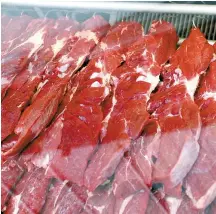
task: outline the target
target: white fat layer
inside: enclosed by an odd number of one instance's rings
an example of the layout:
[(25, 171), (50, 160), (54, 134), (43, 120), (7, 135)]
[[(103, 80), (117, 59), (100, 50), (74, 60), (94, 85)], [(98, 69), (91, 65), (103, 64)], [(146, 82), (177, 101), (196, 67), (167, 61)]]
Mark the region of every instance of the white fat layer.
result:
[(195, 77), (190, 80), (184, 80), (184, 83), (187, 89), (188, 94), (190, 95), (193, 100), (194, 98), (194, 94), (198, 85), (199, 79), (199, 75), (196, 75)]
[(216, 92), (206, 92), (202, 95), (203, 99), (205, 99), (206, 100), (210, 98), (214, 98), (212, 99), (216, 101)]
[(214, 52), (213, 57), (211, 61), (212, 62), (216, 61), (216, 54)]
[(64, 38), (60, 40), (56, 40), (56, 43), (51, 46), (52, 48), (54, 58), (61, 49), (64, 45), (65, 43), (65, 38)]
[(135, 195), (131, 195), (127, 197), (126, 197), (122, 203), (119, 211), (119, 214), (123, 214), (125, 209), (128, 204), (132, 199), (134, 196)]
[(101, 87), (101, 84), (97, 81), (93, 83), (92, 82), (91, 87)]
[(171, 169), (170, 178), (173, 185), (174, 186), (178, 185), (183, 179), (185, 177), (192, 167), (198, 156), (200, 147), (199, 146), (199, 145), (195, 139), (191, 139), (191, 141), (186, 141), (181, 151), (180, 155), (176, 164), (172, 170)]
[(97, 68), (102, 69), (103, 67), (103, 65), (101, 61), (100, 60), (96, 62), (95, 65)]
[(75, 93), (78, 87), (78, 84), (77, 86), (72, 88), (72, 92), (70, 96), (70, 102), (72, 100)]
[(82, 56), (80, 56), (77, 61), (77, 66), (75, 70), (76, 70), (80, 67), (83, 62), (84, 58), (85, 60), (86, 55)]
[(136, 82), (141, 81), (150, 83), (151, 85), (149, 92), (149, 94), (155, 89), (159, 82), (159, 75), (155, 76), (151, 74), (153, 73), (147, 71), (147, 73), (143, 68), (137, 67), (136, 70), (136, 72), (141, 74), (136, 80)]
[(188, 196), (192, 201), (194, 206), (199, 209), (203, 209), (209, 205), (214, 199), (216, 196), (216, 180), (213, 184), (202, 197), (197, 200), (193, 197), (193, 194), (189, 185), (186, 185), (186, 193)]
[(169, 206), (170, 214), (176, 214), (179, 207), (182, 201), (182, 199), (178, 199), (173, 197), (166, 197), (166, 200)]
[(107, 45), (106, 43), (102, 42), (100, 43), (100, 47), (102, 50), (106, 50), (108, 46)]
[(2, 77), (1, 80), (1, 85), (4, 85), (10, 83), (10, 81), (6, 78)]
[(71, 57), (66, 56), (68, 55), (63, 55), (59, 61), (61, 63), (68, 63), (68, 62), (73, 60), (73, 58)]
[(31, 50), (28, 56), (28, 58), (32, 56), (32, 54), (36, 52), (36, 49), (37, 51), (39, 47), (43, 45), (44, 41), (44, 37), (45, 31), (44, 33), (45, 28), (42, 28), (39, 30), (32, 36), (24, 42), (15, 47), (14, 49), (16, 49), (16, 48), (28, 43), (32, 43), (34, 46), (35, 47), (31, 48)]
[(47, 79), (43, 82), (39, 83), (38, 87), (38, 91), (40, 91), (43, 86), (48, 82), (48, 79)]
[(98, 39), (96, 35), (97, 34), (89, 30), (85, 30), (87, 31), (80, 31), (75, 34), (75, 36), (79, 37), (81, 39), (87, 39), (88, 41), (92, 40), (97, 44), (98, 43)]
[(105, 205), (101, 206), (94, 206), (94, 210), (95, 208), (98, 212), (99, 210), (99, 213), (102, 213), (105, 207)]
[(28, 70), (31, 74), (33, 70), (33, 65), (31, 61), (28, 66)]
[(62, 73), (65, 73), (69, 67), (69, 64), (65, 64), (61, 66), (61, 68), (60, 66), (58, 70)]
[(17, 195), (14, 197), (14, 210), (12, 214), (17, 214), (19, 211), (19, 204), (21, 200), (21, 194)]

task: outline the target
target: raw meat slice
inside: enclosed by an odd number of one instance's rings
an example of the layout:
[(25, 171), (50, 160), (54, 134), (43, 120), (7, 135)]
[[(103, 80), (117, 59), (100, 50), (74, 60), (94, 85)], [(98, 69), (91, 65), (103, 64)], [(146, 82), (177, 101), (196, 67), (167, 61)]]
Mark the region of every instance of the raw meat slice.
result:
[[(66, 86), (71, 76), (83, 63), (90, 53), (92, 49), (97, 43), (100, 39), (94, 31), (98, 29), (97, 27), (91, 31), (92, 25), (89, 30), (83, 30), (78, 32), (70, 39), (71, 43), (71, 48), (63, 48), (64, 51), (60, 51), (58, 54), (57, 59), (53, 64), (55, 65), (55, 69), (50, 71), (49, 67), (45, 72), (46, 77), (39, 89), (38, 93), (34, 99), (32, 104), (24, 111), (15, 129), (15, 133), (20, 136), (19, 137), (16, 145), (11, 149), (4, 154), (6, 156), (14, 154), (18, 152), (24, 148), (29, 142), (39, 135), (42, 130), (51, 122), (51, 120), (57, 111), (57, 108), (62, 99), (65, 92)], [(102, 24), (106, 24), (106, 29), (109, 28), (108, 23), (103, 20), (100, 16), (95, 16), (91, 18), (92, 23), (97, 19), (101, 20)], [(68, 42), (66, 45), (70, 44)]]
[[(69, 92), (69, 98), (63, 111), (58, 116), (55, 121), (36, 142), (39, 146), (39, 150), (33, 149), (36, 152), (31, 161), (38, 166), (46, 168), (47, 176), (53, 176), (62, 180), (67, 179), (81, 186), (83, 185), (83, 176), (89, 160), (97, 145), (103, 117), (100, 105), (108, 94), (110, 85), (109, 84), (110, 71), (105, 70), (106, 63), (101, 55), (101, 57), (92, 59), (87, 66), (81, 71), (78, 74), (72, 83), (75, 89), (71, 88), (71, 95)], [(49, 142), (50, 136), (56, 135), (58, 139), (52, 138)], [(31, 151), (26, 151), (25, 155), (31, 154)], [(57, 129), (58, 123), (60, 128)], [(129, 27), (132, 23), (128, 23)], [(140, 24), (140, 32), (142, 28)], [(33, 143), (30, 149), (35, 144)], [(139, 31), (137, 34), (140, 35)], [(51, 147), (51, 153), (50, 150), (50, 145)]]
[(5, 206), (12, 194), (12, 191), (16, 184), (22, 176), (24, 172), (24, 169), (17, 163), (16, 159), (10, 159), (3, 163), (1, 169), (1, 210), (5, 210), (6, 208)]
[(130, 155), (132, 159), (132, 164), (137, 171), (139, 173), (146, 185), (150, 187), (152, 183), (152, 166), (154, 163), (158, 155), (159, 146), (158, 143), (159, 138), (160, 140), (161, 131), (159, 125), (156, 120), (149, 120), (145, 126), (142, 135), (136, 140), (132, 142), (131, 150), (130, 151)]
[(193, 28), (190, 33), (189, 37), (182, 43), (180, 47), (175, 53), (170, 60), (170, 64), (166, 66), (166, 69), (164, 70), (163, 79), (163, 85), (160, 90), (166, 90), (166, 88), (170, 88), (172, 86), (180, 84), (184, 84), (186, 87), (188, 92), (192, 99), (195, 91), (198, 85), (200, 75), (203, 74), (208, 67), (213, 55), (213, 49), (204, 36), (198, 28)]
[(48, 193), (46, 203), (41, 213), (70, 213), (68, 214), (75, 213), (79, 213), (83, 210), (87, 197), (87, 193), (85, 188), (77, 186), (76, 184), (71, 184), (67, 181), (61, 182), (63, 181), (57, 181), (56, 179), (52, 185)]
[(144, 184), (142, 179), (136, 171), (131, 164), (131, 158), (123, 158), (116, 171), (115, 176), (113, 183), (113, 193), (115, 197), (116, 201), (114, 211), (115, 214), (122, 213), (120, 214), (132, 213), (130, 214), (136, 213), (138, 214), (145, 213), (146, 208), (147, 208), (149, 196), (149, 192), (148, 188)]
[(49, 190), (47, 194), (46, 202), (43, 208), (41, 213), (54, 213), (55, 211), (58, 207), (59, 201), (61, 201), (64, 197), (68, 191), (70, 187), (68, 185), (68, 181), (60, 182), (62, 181), (54, 180), (51, 185)]
[(159, 126), (161, 130), (161, 135), (158, 143), (159, 147), (158, 157), (154, 165), (153, 178), (154, 182), (162, 182), (166, 189), (171, 189), (180, 183), (190, 170), (198, 156), (199, 148), (198, 140), (200, 133), (201, 124), (198, 107), (193, 100), (195, 91), (198, 85), (199, 77), (207, 68), (212, 58), (213, 53), (213, 49), (208, 43), (203, 34), (197, 29), (192, 29), (192, 30), (189, 36), (171, 58), (170, 63), (166, 68), (163, 74), (163, 83), (155, 94), (150, 99), (148, 107), (149, 112), (152, 113), (152, 118), (158, 121)]
[(33, 25), (31, 28), (27, 29), (25, 33), (22, 37), (25, 40), (19, 44), (14, 47), (4, 55), (2, 57), (2, 74), (1, 78), (2, 82), (1, 84), (2, 88), (2, 98), (4, 97), (7, 90), (10, 86), (12, 82), (14, 79), (24, 67), (35, 52), (44, 44), (44, 39), (46, 34), (47, 34), (49, 23), (52, 21), (50, 20), (42, 22), (43, 21), (39, 20), (38, 25), (33, 28)]
[(12, 197), (11, 198), (6, 209), (5, 213), (9, 214), (12, 213), (39, 213), (43, 206), (45, 202), (46, 197), (46, 193), (48, 189), (50, 183), (50, 179), (45, 178), (44, 175), (44, 171), (43, 169), (35, 168), (28, 172), (26, 172), (20, 181), (17, 185)]
[(146, 210), (146, 214), (168, 214), (168, 213), (160, 203), (161, 202), (156, 201), (158, 200), (154, 198), (154, 195), (150, 200), (149, 198), (149, 202)]
[[(140, 134), (145, 123), (148, 119), (149, 115), (146, 110), (146, 105), (150, 95), (159, 82), (159, 76), (161, 69), (161, 64), (168, 60), (171, 54), (175, 49), (177, 38), (176, 33), (172, 25), (165, 22), (155, 22), (151, 25), (154, 30), (151, 29), (149, 35), (145, 36), (130, 46), (126, 54), (126, 63), (122, 66), (118, 68), (113, 72), (111, 77), (112, 89), (112, 96), (106, 100), (106, 105), (103, 109), (106, 115), (103, 121), (103, 128), (102, 126), (99, 148), (91, 159), (90, 163), (85, 173), (85, 186), (92, 191), (109, 177), (113, 174), (123, 155), (129, 148), (131, 139), (136, 139)], [(159, 54), (166, 46), (169, 40), (174, 41), (166, 55), (162, 60), (159, 55)], [(162, 28), (167, 29), (163, 32), (161, 32)]]
[(17, 17), (11, 17), (7, 19), (10, 19), (7, 25), (2, 28), (4, 28), (2, 32), (2, 44), (1, 48), (2, 53), (7, 49), (9, 44), (8, 45), (9, 40), (10, 42), (17, 37), (26, 30), (27, 26), (30, 22), (32, 19), (32, 17), (26, 15), (22, 15)]
[(183, 214), (187, 213), (194, 214), (202, 214), (206, 213), (202, 210), (196, 210), (193, 206), (190, 199), (185, 195), (182, 200), (178, 206), (177, 210), (176, 211), (177, 214)]
[(198, 209), (204, 209), (213, 201), (216, 196), (216, 166), (215, 159), (216, 145), (215, 141), (216, 137), (216, 89), (216, 62), (215, 57), (210, 65), (208, 72), (204, 75), (200, 83), (200, 86), (195, 97), (195, 101), (199, 107), (201, 116), (202, 124), (201, 134), (199, 140), (200, 148), (200, 152), (197, 160), (185, 180), (186, 193), (192, 201), (194, 206)]
[(110, 187), (110, 185), (105, 186), (107, 187), (102, 187), (94, 191), (93, 193), (91, 192), (88, 193), (88, 197), (85, 205), (82, 214), (113, 214), (114, 210), (115, 198), (112, 191), (112, 187)]
[(35, 53), (33, 58), (30, 62), (27, 68), (19, 75), (16, 78), (9, 89), (7, 94), (2, 103), (1, 112), (3, 116), (2, 124), (1, 139), (5, 139), (8, 135), (12, 133), (17, 124), (20, 117), (21, 113), (25, 108), (28, 104), (42, 78), (42, 75), (47, 64), (52, 60), (65, 44), (68, 38), (75, 33), (78, 28), (78, 23), (72, 20), (59, 19), (49, 25), (49, 32), (45, 37), (45, 41), (43, 47), (36, 53)]

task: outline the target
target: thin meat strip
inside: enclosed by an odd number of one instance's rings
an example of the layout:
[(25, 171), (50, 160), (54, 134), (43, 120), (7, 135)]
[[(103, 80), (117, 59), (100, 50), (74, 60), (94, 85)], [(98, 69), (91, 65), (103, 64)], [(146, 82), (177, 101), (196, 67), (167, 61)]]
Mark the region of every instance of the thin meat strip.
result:
[[(204, 209), (213, 201), (216, 196), (216, 164), (215, 160), (216, 144), (215, 140), (216, 138), (216, 60), (215, 55), (206, 74), (202, 77), (199, 88), (195, 96), (195, 101), (199, 108), (202, 123), (201, 134), (199, 140), (200, 150), (198, 158), (195, 163), (185, 180), (186, 193), (192, 201), (194, 207), (198, 209)], [(215, 46), (214, 44), (216, 54), (216, 43)]]
[[(68, 82), (73, 74), (81, 67), (85, 60), (89, 55), (91, 51), (94, 47), (99, 41), (101, 36), (106, 32), (109, 27), (109, 25), (102, 17), (98, 16), (94, 16), (82, 24), (82, 31), (79, 31), (66, 43), (65, 48), (58, 53), (57, 59), (48, 66), (45, 72), (45, 77), (33, 99), (32, 104), (23, 112), (21, 117), (16, 127), (14, 132), (19, 136), (16, 144), (3, 155), (7, 156), (16, 154), (20, 151), (32, 140), (39, 135), (42, 130), (50, 123), (57, 110), (58, 106), (61, 101), (64, 94)], [(87, 23), (90, 22), (96, 23), (93, 26)]]
[[(72, 86), (70, 91), (66, 95), (68, 98), (62, 111), (55, 120), (39, 138), (35, 140), (31, 146), (22, 154), (22, 158), (28, 165), (28, 160), (35, 165), (46, 169), (47, 176), (55, 177), (61, 180), (68, 180), (82, 186), (84, 173), (90, 158), (96, 148), (103, 118), (101, 104), (106, 97), (108, 96), (110, 87), (109, 83), (110, 73), (125, 59), (121, 58), (118, 65), (114, 64), (112, 67), (106, 63), (110, 62), (106, 56), (110, 54), (112, 57), (114, 53), (118, 54), (123, 53), (123, 49), (138, 38), (140, 38), (142, 34), (142, 27), (140, 24), (132, 22), (122, 22), (111, 28), (99, 45), (104, 41), (107, 41), (107, 46), (110, 47), (109, 52), (104, 51), (104, 55), (93, 58), (86, 67), (81, 70), (77, 75), (73, 77), (71, 82)], [(112, 42), (110, 44), (108, 38), (115, 38), (116, 43), (119, 42), (119, 37), (126, 37), (129, 32), (133, 34), (134, 40), (124, 45), (118, 46)], [(107, 66), (109, 66), (111, 70), (106, 70)], [(113, 46), (119, 48), (117, 49), (112, 49)]]
[(151, 114), (152, 122), (158, 124), (156, 125), (159, 134), (161, 134), (151, 147), (159, 149), (155, 153), (155, 161), (153, 173), (153, 181), (163, 183), (165, 188), (166, 189), (170, 189), (181, 183), (192, 167), (198, 156), (199, 150), (198, 140), (200, 135), (201, 121), (198, 107), (194, 101), (194, 93), (198, 84), (200, 75), (204, 73), (208, 66), (213, 56), (213, 48), (208, 43), (204, 36), (199, 29), (194, 28), (187, 39), (182, 44), (172, 57), (168, 66), (166, 66), (163, 76), (163, 83), (159, 88), (159, 89), (151, 98), (148, 105), (148, 109)]
[[(161, 71), (161, 66), (168, 60), (170, 56), (175, 50), (177, 39), (176, 33), (172, 25), (165, 22), (153, 22), (150, 30), (149, 35), (143, 37), (130, 47), (126, 55), (126, 63), (122, 66), (116, 69), (112, 74), (112, 95), (107, 99), (103, 108), (104, 115), (103, 124), (101, 131), (99, 148), (91, 159), (85, 174), (85, 186), (91, 191), (104, 182), (114, 173), (116, 168), (124, 154), (124, 152), (128, 150), (132, 139), (136, 139), (141, 132), (145, 123), (148, 119), (149, 115), (146, 110), (146, 105), (150, 95), (157, 85), (159, 81), (159, 75)], [(161, 54), (165, 49), (165, 53)]]
[(31, 98), (36, 90), (38, 85), (42, 80), (42, 76), (46, 67), (49, 62), (53, 60), (66, 43), (69, 37), (75, 34), (75, 33), (79, 28), (79, 24), (72, 20), (62, 18), (49, 24), (49, 31), (45, 37), (44, 46), (35, 53), (26, 69), (25, 69), (17, 76), (8, 90), (8, 92), (2, 103), (1, 111), (2, 117), (2, 121), (1, 140), (3, 140), (8, 136), (13, 133), (14, 129), (18, 122), (22, 112), (30, 102)]

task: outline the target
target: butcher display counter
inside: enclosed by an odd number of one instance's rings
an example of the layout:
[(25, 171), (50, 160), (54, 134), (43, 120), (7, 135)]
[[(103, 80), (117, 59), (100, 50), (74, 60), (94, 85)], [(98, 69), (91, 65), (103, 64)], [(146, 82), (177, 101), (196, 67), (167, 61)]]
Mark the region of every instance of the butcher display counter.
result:
[(216, 6), (212, 4), (188, 4), (140, 2), (92, 2), (28, 1), (3, 1), (1, 15), (1, 168), (1, 212), (7, 214), (35, 214), (39, 213), (52, 214), (210, 214), (216, 214), (216, 55)]

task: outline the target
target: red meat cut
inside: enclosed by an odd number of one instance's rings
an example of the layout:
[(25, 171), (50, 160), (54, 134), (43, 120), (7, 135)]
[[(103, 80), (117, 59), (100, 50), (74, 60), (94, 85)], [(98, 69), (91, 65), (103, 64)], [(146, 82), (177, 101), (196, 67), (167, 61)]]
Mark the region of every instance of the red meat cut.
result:
[[(15, 133), (20, 136), (19, 137), (16, 145), (4, 154), (6, 156), (10, 155), (15, 154), (21, 150), (32, 140), (39, 135), (42, 130), (47, 126), (55, 114), (65, 92), (66, 86), (71, 76), (83, 63), (84, 61), (98, 41), (99, 41), (100, 37), (97, 37), (97, 30), (101, 30), (99, 29), (97, 24), (95, 28), (85, 29), (76, 33), (67, 43), (66, 45), (70, 45), (71, 48), (64, 48), (58, 55), (56, 61), (49, 65), (45, 72), (46, 73), (46, 77), (43, 82), (37, 93), (36, 97), (33, 99), (33, 103), (24, 111), (15, 129)], [(106, 29), (110, 27), (104, 19), (99, 16), (95, 16), (91, 18), (92, 23), (95, 19), (99, 19), (102, 27), (106, 24)], [(54, 64), (55, 69), (49, 70)], [(77, 48), (79, 50), (77, 53)]]
[(1, 165), (1, 210), (5, 210), (6, 209), (5, 205), (8, 201), (12, 195), (12, 190), (16, 185), (16, 184), (22, 176), (24, 173), (24, 169), (18, 164), (16, 159), (14, 158), (9, 160), (8, 160)]
[(12, 213), (23, 213), (21, 214), (28, 213), (39, 213), (39, 212), (42, 208), (45, 202), (46, 194), (48, 188), (50, 183), (49, 179), (45, 178), (43, 169), (35, 168), (28, 172), (26, 172), (22, 178), (16, 186), (16, 187), (6, 209), (5, 213), (9, 214)]
[[(2, 99), (5, 95), (7, 90), (10, 86), (12, 83), (14, 79), (22, 70), (26, 65), (29, 60), (33, 55), (44, 43), (44, 39), (46, 34), (47, 34), (48, 28), (49, 25), (51, 20), (43, 20), (43, 22), (40, 18), (39, 20), (34, 20), (30, 23), (25, 32), (20, 36), (18, 44), (14, 44), (13, 48), (6, 53), (2, 56), (2, 78), (1, 76), (2, 82), (1, 84), (2, 88)], [(16, 39), (12, 41), (15, 43)]]
[[(169, 59), (170, 54), (174, 52), (177, 40), (177, 36), (173, 26), (165, 22), (153, 22), (149, 35), (143, 37), (133, 44), (128, 50), (126, 54), (126, 63), (124, 64), (113, 72), (111, 77), (112, 81), (112, 94), (105, 103), (103, 107), (104, 115), (103, 125), (101, 132), (99, 148), (91, 159), (85, 174), (85, 186), (92, 191), (99, 185), (112, 175), (124, 154), (129, 148), (131, 140), (137, 138), (141, 132), (143, 127), (149, 116), (146, 110), (146, 105), (150, 95), (159, 82), (159, 76), (161, 69), (161, 65)], [(167, 47), (168, 44), (167, 55), (160, 56), (160, 52)], [(169, 44), (169, 40), (174, 41)]]
[[(49, 176), (53, 176), (62, 180), (67, 179), (81, 186), (83, 185), (83, 176), (89, 159), (96, 147), (103, 117), (100, 104), (109, 93), (109, 71), (105, 71), (105, 62), (102, 55), (101, 57), (92, 59), (86, 67), (80, 71), (74, 80), (71, 90), (69, 93), (69, 98), (63, 111), (58, 116), (55, 121), (29, 148), (25, 153), (26, 158), (30, 154), (34, 153), (32, 158), (30, 158), (35, 165), (46, 168), (47, 174)], [(134, 26), (130, 23), (121, 23), (122, 27), (129, 26), (128, 30), (131, 30)], [(140, 26), (140, 31), (136, 35), (137, 37), (141, 36), (141, 24)], [(113, 27), (108, 34), (111, 35)], [(52, 136), (51, 140), (47, 140), (51, 136)], [(123, 33), (127, 34), (127, 30)], [(118, 30), (121, 32), (122, 28)], [(110, 72), (116, 68), (114, 67)]]
[(146, 208), (147, 208), (149, 196), (149, 191), (145, 184), (140, 176), (133, 167), (131, 163), (131, 158), (124, 157), (116, 170), (115, 176), (112, 186), (113, 184), (113, 192), (116, 201), (113, 213), (118, 214), (118, 213), (125, 214), (132, 214), (134, 213), (139, 214), (145, 213)]
[(78, 28), (78, 24), (72, 20), (70, 21), (64, 19), (60, 19), (55, 22), (49, 23), (49, 32), (45, 35), (45, 39), (43, 47), (35, 53), (27, 68), (22, 71), (15, 79), (8, 91), (8, 93), (4, 99), (2, 105), (1, 112), (3, 116), (2, 124), (1, 137), (2, 140), (12, 133), (17, 124), (20, 117), (21, 113), (25, 108), (28, 104), (42, 78), (43, 72), (46, 66), (56, 55), (64, 45), (69, 36), (74, 34)]
[[(186, 178), (185, 182), (186, 192), (193, 204), (197, 209), (204, 209), (213, 201), (216, 196), (216, 166), (215, 159), (216, 145), (215, 141), (216, 137), (216, 61), (214, 57), (206, 74), (202, 78), (196, 95), (195, 96), (195, 101), (199, 107), (202, 123), (201, 134), (199, 140), (200, 148), (200, 152), (198, 158), (193, 167)], [(215, 46), (215, 52), (216, 50), (216, 44)]]
[(47, 194), (47, 198), (46, 203), (44, 207), (41, 212), (42, 213), (58, 213), (58, 214), (62, 213), (66, 214), (77, 213), (81, 213), (84, 207), (87, 197), (87, 193), (85, 188), (80, 187), (75, 184), (71, 184), (67, 181), (62, 182), (62, 181), (55, 180), (52, 184), (48, 193)]
[(10, 46), (15, 38), (20, 36), (26, 29), (29, 23), (32, 21), (32, 17), (26, 15), (22, 15), (17, 17), (12, 17), (4, 16), (2, 24), (2, 40), (1, 53), (5, 54), (4, 53)]
[(203, 34), (197, 29), (192, 29), (192, 30), (189, 36), (170, 59), (170, 64), (165, 69), (163, 76), (163, 83), (159, 88), (159, 89), (151, 98), (148, 105), (148, 110), (152, 115), (152, 119), (158, 122), (161, 131), (161, 135), (157, 143), (159, 149), (155, 165), (154, 163), (153, 178), (154, 182), (159, 182), (164, 184), (166, 189), (171, 189), (179, 184), (188, 173), (197, 158), (199, 151), (199, 147), (198, 140), (200, 133), (201, 124), (198, 106), (193, 101), (195, 91), (198, 85), (199, 77), (207, 68), (212, 58), (213, 52), (211, 45), (209, 45)]

